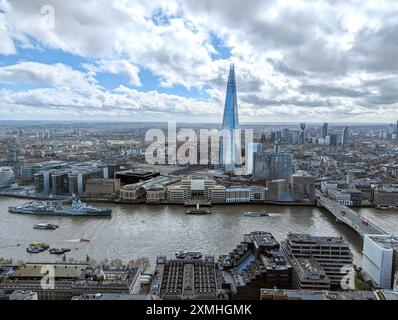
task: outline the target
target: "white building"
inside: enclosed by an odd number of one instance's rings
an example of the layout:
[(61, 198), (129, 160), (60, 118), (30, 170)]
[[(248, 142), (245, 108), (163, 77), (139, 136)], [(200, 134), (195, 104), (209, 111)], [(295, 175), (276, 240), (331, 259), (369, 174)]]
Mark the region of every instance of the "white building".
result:
[(250, 202), (250, 188), (248, 187), (231, 187), (226, 189), (226, 202), (229, 203), (241, 203)]
[(14, 174), (11, 167), (0, 167), (0, 188), (4, 187), (8, 187), (12, 185), (14, 181)]
[(328, 193), (326, 192), (330, 189), (337, 189), (338, 187), (338, 183), (334, 181), (322, 181), (321, 184), (321, 189), (322, 193)]
[(352, 205), (351, 201), (351, 197), (350, 193), (346, 193), (341, 191), (342, 190), (334, 189), (329, 189), (328, 192), (329, 197), (334, 200), (338, 203), (342, 205), (348, 206)]
[(167, 188), (167, 195), (169, 202), (174, 203), (183, 203), (187, 200), (188, 196), (188, 192), (187, 188), (180, 185), (174, 185)]
[(397, 260), (398, 248), (398, 237), (390, 235), (365, 235), (364, 237), (362, 266), (365, 273), (375, 284), (375, 285), (384, 289), (388, 289), (392, 288), (392, 284), (395, 271), (393, 268), (396, 263), (392, 263)]

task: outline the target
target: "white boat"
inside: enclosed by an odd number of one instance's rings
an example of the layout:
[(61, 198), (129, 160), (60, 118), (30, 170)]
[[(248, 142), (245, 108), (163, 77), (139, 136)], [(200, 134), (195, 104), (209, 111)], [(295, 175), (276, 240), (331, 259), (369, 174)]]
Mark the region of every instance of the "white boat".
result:
[(36, 224), (32, 227), (35, 229), (52, 230), (54, 230), (58, 228), (60, 226), (54, 225), (56, 224), (46, 223), (39, 223), (37, 224)]
[(247, 211), (243, 213), (244, 216), (253, 217), (260, 217), (269, 216), (269, 213), (265, 211)]

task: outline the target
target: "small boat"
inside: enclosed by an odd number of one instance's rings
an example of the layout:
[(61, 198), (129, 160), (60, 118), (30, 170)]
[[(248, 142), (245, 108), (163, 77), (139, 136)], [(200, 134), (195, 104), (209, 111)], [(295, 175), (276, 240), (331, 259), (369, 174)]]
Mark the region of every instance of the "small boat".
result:
[(33, 229), (51, 230), (55, 230), (56, 229), (60, 227), (54, 224), (48, 223), (38, 223), (33, 226)]
[(26, 251), (30, 253), (38, 253), (48, 249), (49, 247), (50, 246), (46, 243), (40, 242), (33, 242), (27, 247)]
[(197, 204), (196, 209), (186, 210), (185, 213), (188, 214), (209, 214), (212, 212), (209, 210), (205, 209), (201, 209), (199, 208), (199, 204)]
[(72, 250), (68, 248), (51, 248), (49, 251), (50, 254), (63, 254), (70, 251)]
[(82, 238), (78, 241), (81, 242), (88, 242), (86, 243), (90, 242), (90, 240)]
[(260, 217), (269, 216), (269, 213), (265, 211), (247, 211), (243, 213), (244, 216), (253, 217)]
[(41, 248), (44, 250), (48, 249), (49, 247), (50, 246), (46, 243), (42, 242), (33, 242), (29, 245), (31, 246)]
[(200, 252), (194, 251), (177, 251), (175, 254), (176, 258), (181, 259), (199, 259), (204, 255)]
[(32, 253), (38, 253), (44, 250), (40, 250), (38, 247), (32, 246), (28, 246), (26, 249), (27, 252)]

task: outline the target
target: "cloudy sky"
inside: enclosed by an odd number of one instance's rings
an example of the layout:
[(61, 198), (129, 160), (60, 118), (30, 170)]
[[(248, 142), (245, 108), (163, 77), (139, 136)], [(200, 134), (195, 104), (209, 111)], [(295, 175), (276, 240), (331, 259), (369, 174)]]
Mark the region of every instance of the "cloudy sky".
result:
[(291, 1), (239, 0), (186, 0), (150, 1), (130, 0), (62, 1), (0, 0), (0, 119), (41, 119), (151, 121), (174, 119), (182, 121), (209, 122), (221, 122), (229, 64), (235, 62), (240, 122), (288, 122), (311, 121), (350, 122), (395, 122), (398, 117), (398, 1), (338, 1), (294, 1), (294, 8)]

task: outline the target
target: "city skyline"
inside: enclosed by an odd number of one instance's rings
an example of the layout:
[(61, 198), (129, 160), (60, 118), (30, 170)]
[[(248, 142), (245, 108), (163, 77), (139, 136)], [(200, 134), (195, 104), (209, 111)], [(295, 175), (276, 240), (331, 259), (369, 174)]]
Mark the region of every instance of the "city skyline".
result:
[(392, 40), (397, 29), (395, 1), (365, 2), (360, 8), (353, 2), (300, 2), (294, 9), (283, 1), (263, 2), (254, 1), (244, 5), (239, 1), (232, 1), (227, 10), (221, 1), (204, 1), (199, 4), (193, 1), (170, 1), (166, 4), (154, 1), (149, 4), (139, 1), (112, 4), (107, 2), (65, 3), (60, 1), (32, 2), (14, 2), (3, 0), (0, 4), (0, 34), (3, 40), (0, 44), (0, 118), (12, 120), (152, 121), (160, 118), (185, 122), (222, 122), (222, 111), (224, 104), (225, 76), (231, 63), (237, 68), (237, 80), (240, 97), (240, 118), (242, 123), (273, 122), (334, 122), (346, 119), (345, 123), (390, 123), (389, 119), (398, 117), (396, 87), (398, 66), (395, 58), (398, 48)]

